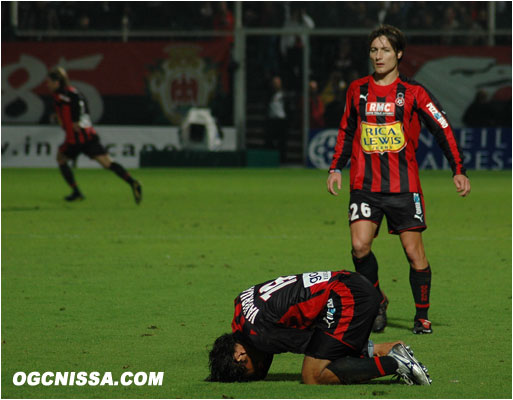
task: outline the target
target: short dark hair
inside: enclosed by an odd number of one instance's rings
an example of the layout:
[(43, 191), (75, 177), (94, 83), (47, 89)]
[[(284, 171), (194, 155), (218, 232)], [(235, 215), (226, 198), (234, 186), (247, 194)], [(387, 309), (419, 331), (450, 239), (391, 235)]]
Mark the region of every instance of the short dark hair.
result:
[(378, 27), (369, 34), (368, 39), (368, 44), (369, 50), (373, 41), (377, 38), (381, 36), (385, 36), (390, 43), (396, 54), (403, 51), (403, 54), (399, 60), (400, 62), (404, 54), (404, 50), (406, 46), (406, 39), (404, 33), (399, 29), (391, 25), (383, 24)]
[(237, 363), (234, 359), (235, 344), (237, 343), (234, 333), (226, 333), (216, 339), (209, 354), (209, 364), (210, 374), (206, 379), (207, 381), (218, 382), (239, 382), (248, 381), (251, 379), (247, 374), (247, 369), (243, 364)]

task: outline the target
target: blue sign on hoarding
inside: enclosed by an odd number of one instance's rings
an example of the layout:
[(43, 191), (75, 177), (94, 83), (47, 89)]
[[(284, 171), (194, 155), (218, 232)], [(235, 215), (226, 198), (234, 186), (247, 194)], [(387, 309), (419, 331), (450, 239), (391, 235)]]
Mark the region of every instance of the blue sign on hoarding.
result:
[[(464, 163), (466, 168), (472, 170), (493, 170), (512, 169), (512, 128), (458, 128), (453, 131), (464, 156)], [(307, 166), (313, 168), (328, 169), (333, 156), (338, 131), (334, 129), (326, 129), (324, 130), (310, 130), (309, 134)], [(419, 169), (451, 169), (442, 151), (436, 142), (435, 138), (424, 128), (420, 134), (417, 152), (417, 158)]]

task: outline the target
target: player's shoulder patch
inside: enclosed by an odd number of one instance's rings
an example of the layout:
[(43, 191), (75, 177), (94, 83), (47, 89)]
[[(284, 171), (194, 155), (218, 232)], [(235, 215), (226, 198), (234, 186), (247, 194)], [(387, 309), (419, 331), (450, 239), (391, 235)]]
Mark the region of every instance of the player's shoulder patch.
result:
[(303, 283), (305, 288), (310, 287), (316, 284), (329, 281), (331, 277), (331, 271), (319, 271), (321, 272), (317, 272), (303, 273), (302, 275)]

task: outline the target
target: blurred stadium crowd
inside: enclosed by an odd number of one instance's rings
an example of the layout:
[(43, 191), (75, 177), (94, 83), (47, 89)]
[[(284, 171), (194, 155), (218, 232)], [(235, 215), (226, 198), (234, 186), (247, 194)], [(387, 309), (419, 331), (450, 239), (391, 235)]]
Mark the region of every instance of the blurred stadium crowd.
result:
[[(334, 2), (317, 1), (313, 2), (252, 2), (244, 1), (243, 6), (243, 24), (247, 27), (276, 27), (305, 25), (318, 28), (372, 28), (378, 23), (387, 23), (406, 29), (438, 30), (445, 32), (461, 30), (486, 30), (488, 22), (487, 2), (462, 2), (458, 1), (446, 2), (413, 2), (409, 1), (353, 2), (342, 1)], [(18, 29), (57, 30), (117, 29), (127, 24), (131, 29), (158, 30), (205, 30), (233, 28), (233, 2), (173, 2), (159, 1), (135, 2), (125, 1), (73, 2), (69, 1), (39, 2), (19, 2)], [(511, 1), (498, 1), (496, 5), (496, 28), (508, 28), (511, 20)], [(2, 2), (2, 11), (7, 11), (10, 2)], [(7, 33), (8, 24), (2, 21), (3, 33)], [(2, 19), (9, 18), (9, 12), (2, 12)]]

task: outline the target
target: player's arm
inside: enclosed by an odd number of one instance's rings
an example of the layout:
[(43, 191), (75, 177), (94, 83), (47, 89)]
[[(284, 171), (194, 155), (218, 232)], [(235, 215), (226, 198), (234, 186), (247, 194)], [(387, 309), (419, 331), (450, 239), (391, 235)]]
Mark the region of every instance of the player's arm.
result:
[[(261, 351), (270, 354), (276, 354), (288, 352), (297, 353), (302, 353), (308, 344), (312, 336), (312, 332), (307, 329), (295, 329), (276, 323), (265, 320), (259, 320), (256, 325), (250, 325), (250, 329), (256, 334), (251, 335), (251, 341), (253, 345)], [(244, 325), (250, 324), (250, 321), (244, 319), (242, 313), (240, 312), (241, 308), (236, 307), (235, 314), (232, 324), (232, 332), (242, 331), (242, 327), (240, 323), (241, 317), (245, 320)]]
[(60, 115), (60, 106), (58, 98), (55, 94), (53, 97), (54, 104), (53, 102), (54, 110), (54, 112), (49, 115), (49, 119), (50, 123), (54, 124), (58, 124), (62, 127), (63, 127), (63, 123), (61, 118)]
[(439, 146), (442, 150), (450, 165), (453, 172), (453, 181), (460, 196), (465, 197), (470, 193), (471, 189), (470, 182), (466, 174), (466, 170), (463, 164), (463, 158), (462, 153), (455, 139), (453, 131), (445, 112), (435, 97), (420, 85), (417, 98), (419, 115), (424, 124), (433, 135)]
[(295, 329), (280, 325), (281, 324), (268, 324), (261, 336), (252, 338), (256, 342), (258, 342), (258, 347), (263, 351), (274, 354), (289, 352), (296, 353), (302, 353), (308, 344), (312, 336), (310, 331), (307, 329)]
[(330, 166), (329, 175), (327, 181), (327, 189), (329, 193), (336, 196), (339, 193), (335, 190), (335, 186), (340, 191), (342, 181), (341, 170), (347, 163), (351, 156), (353, 140), (357, 126), (358, 115), (353, 100), (356, 84), (351, 84), (347, 92), (345, 109), (340, 124), (332, 162)]
[(80, 99), (79, 94), (73, 91), (69, 91), (70, 105), (71, 116), (72, 122), (73, 131), (75, 132), (79, 132), (80, 130), (79, 119), (80, 121)]

